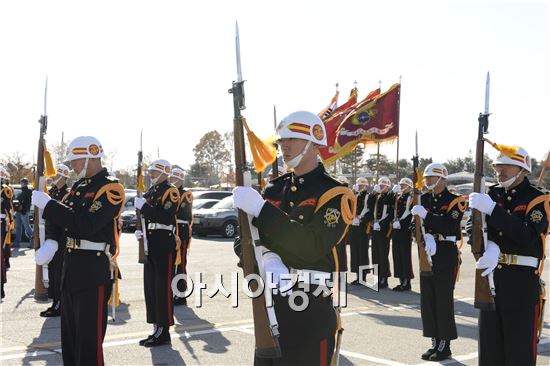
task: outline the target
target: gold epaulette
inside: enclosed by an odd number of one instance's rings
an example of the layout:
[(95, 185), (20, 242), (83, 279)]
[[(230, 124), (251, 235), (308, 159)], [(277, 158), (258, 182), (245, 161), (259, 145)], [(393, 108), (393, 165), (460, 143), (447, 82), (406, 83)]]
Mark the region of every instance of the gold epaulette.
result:
[(12, 190), (11, 187), (7, 186), (5, 186), (2, 188), (2, 192), (7, 198), (8, 199), (12, 199), (14, 194), (13, 188)]
[(171, 188), (167, 189), (163, 195), (163, 196), (161, 201), (163, 205), (168, 197), (172, 203), (179, 203), (180, 197), (180, 195), (178, 189), (175, 187), (169, 187)]
[(119, 183), (108, 183), (100, 188), (100, 189), (96, 194), (93, 200), (95, 201), (104, 194), (106, 194), (108, 200), (111, 204), (115, 206), (120, 205), (119, 214), (118, 212), (117, 218), (123, 212), (124, 208), (125, 194), (124, 187)]
[(344, 221), (348, 226), (352, 223), (356, 209), (357, 202), (356, 198), (351, 189), (345, 187), (339, 186), (331, 189), (326, 192), (319, 198), (315, 211), (316, 212), (329, 201), (338, 196), (341, 195), (341, 210)]
[(191, 191), (186, 191), (181, 197), (180, 203), (186, 202), (187, 203), (192, 203), (193, 201), (193, 196)]
[(446, 212), (450, 212), (452, 208), (456, 205), (458, 205), (459, 210), (463, 213), (466, 209), (468, 200), (466, 196), (460, 196), (456, 198), (449, 204), (449, 206)]

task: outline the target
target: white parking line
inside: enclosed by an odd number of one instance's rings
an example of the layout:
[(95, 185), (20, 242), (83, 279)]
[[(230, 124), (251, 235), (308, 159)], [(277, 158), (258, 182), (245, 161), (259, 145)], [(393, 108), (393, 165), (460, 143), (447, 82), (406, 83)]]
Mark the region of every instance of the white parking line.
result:
[(407, 364), (400, 363), (395, 361), (389, 360), (384, 359), (366, 355), (359, 353), (348, 351), (342, 350), (341, 349), (340, 354), (347, 357), (359, 359), (384, 365), (393, 366), (407, 366)]

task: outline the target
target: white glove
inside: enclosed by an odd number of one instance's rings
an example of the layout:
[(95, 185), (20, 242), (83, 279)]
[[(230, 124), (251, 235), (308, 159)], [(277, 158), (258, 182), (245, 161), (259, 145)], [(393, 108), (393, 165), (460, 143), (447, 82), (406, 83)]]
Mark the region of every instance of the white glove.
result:
[(484, 252), (482, 256), (480, 257), (476, 263), (476, 269), (486, 269), (480, 276), (486, 276), (492, 272), (497, 266), (500, 253), (500, 248), (495, 242), (488, 240), (487, 243), (487, 247)]
[(146, 199), (145, 199), (141, 197), (135, 197), (134, 204), (134, 205), (136, 208), (137, 209), (141, 210), (141, 209), (146, 202)]
[(423, 206), (419, 205), (415, 205), (411, 210), (411, 213), (420, 217), (424, 220), (427, 214), (427, 211)]
[(360, 219), (356, 217), (357, 218), (354, 218), (352, 222), (352, 226), (359, 226), (360, 224)]
[(480, 193), (474, 193), (469, 194), (469, 205), (472, 209), (476, 209), (485, 214), (491, 215), (496, 204), (490, 197), (489, 195)]
[(397, 220), (393, 222), (393, 229), (401, 229), (401, 228), (399, 220)]
[(142, 239), (143, 237), (143, 232), (140, 230), (136, 230), (134, 233), (135, 236), (138, 241)]
[(437, 246), (434, 237), (430, 234), (426, 234), (424, 235), (425, 243), (425, 250), (428, 255), (430, 257), (436, 254)]
[[(289, 296), (292, 292), (290, 288), (291, 284), (292, 280), (288, 279), (290, 276), (289, 270), (284, 264), (280, 256), (273, 252), (269, 252), (263, 255), (264, 267), (265, 273), (273, 273), (273, 281), (279, 289), (284, 289), (289, 288), (286, 292), (278, 291), (283, 296)], [(281, 276), (287, 277), (282, 280)]]
[(44, 265), (49, 263), (53, 258), (58, 248), (58, 242), (54, 240), (50, 239), (46, 239), (41, 245), (39, 249), (35, 253), (35, 261), (37, 265)]
[(233, 195), (234, 207), (241, 209), (247, 213), (253, 216), (258, 217), (265, 202), (265, 201), (257, 191), (250, 187), (237, 186), (233, 190)]
[(374, 192), (379, 193), (381, 192), (381, 186), (378, 184), (376, 184), (373, 189)]
[(401, 188), (400, 186), (396, 184), (396, 185), (393, 186), (392, 191), (393, 193), (397, 193), (401, 192)]
[(373, 230), (376, 231), (380, 231), (381, 229), (380, 224), (377, 222), (376, 221), (373, 225)]
[(51, 197), (47, 194), (41, 191), (36, 190), (32, 192), (31, 204), (41, 209), (45, 209), (44, 208), (51, 199)]

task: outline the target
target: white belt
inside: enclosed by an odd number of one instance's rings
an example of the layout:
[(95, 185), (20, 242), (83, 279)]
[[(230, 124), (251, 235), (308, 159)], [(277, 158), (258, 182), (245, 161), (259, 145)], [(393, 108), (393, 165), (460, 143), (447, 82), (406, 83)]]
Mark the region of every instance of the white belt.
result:
[(440, 234), (435, 234), (434, 237), (436, 240), (443, 241), (447, 241), (456, 242), (456, 236), (444, 236)]
[(67, 248), (83, 250), (99, 251), (103, 251), (108, 252), (109, 246), (106, 242), (94, 242), (86, 240), (80, 239), (76, 239), (68, 237), (67, 240)]
[(189, 221), (185, 220), (177, 219), (177, 221), (176, 219), (177, 223), (182, 224), (189, 224)]
[(512, 265), (528, 266), (529, 267), (538, 268), (539, 263), (539, 259), (535, 257), (501, 253), (499, 256), (499, 263), (503, 264)]
[(323, 286), (328, 287), (327, 281), (331, 281), (331, 273), (327, 272), (306, 269), (306, 270), (297, 269), (291, 268), (290, 273), (293, 274), (297, 274), (299, 282), (307, 283), (312, 285)]
[(158, 223), (150, 223), (147, 225), (147, 229), (150, 230), (167, 230), (171, 231), (175, 228), (174, 227), (173, 225), (166, 225)]

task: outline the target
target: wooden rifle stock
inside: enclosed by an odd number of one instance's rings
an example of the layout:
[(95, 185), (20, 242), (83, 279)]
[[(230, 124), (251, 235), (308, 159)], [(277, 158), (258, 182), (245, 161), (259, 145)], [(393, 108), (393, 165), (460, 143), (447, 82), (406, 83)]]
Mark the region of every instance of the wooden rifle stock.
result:
[[(475, 165), (474, 184), (473, 191), (479, 193), (485, 191), (485, 187), (482, 187), (483, 179), (484, 147), (484, 140), (483, 135), (487, 129), (488, 125), (488, 113), (484, 114), (480, 114), (478, 120), (479, 124), (477, 141), (476, 146), (476, 156)], [(488, 277), (482, 277), (481, 274), (484, 270), (480, 269), (476, 269), (475, 282), (475, 295), (474, 306), (481, 310), (495, 310), (495, 305), (494, 300), (489, 287)], [(472, 241), (471, 250), (476, 261), (482, 256), (485, 246), (483, 234), (485, 229), (483, 223), (482, 213), (476, 209), (472, 209)]]
[[(263, 292), (262, 295), (252, 299), (255, 342), (255, 356), (261, 358), (277, 358), (281, 356), (281, 352), (278, 340), (271, 331), (266, 308), (265, 296)], [(228, 91), (233, 94), (234, 113), (234, 118), (233, 122), (234, 132), (235, 170), (236, 186), (244, 186), (244, 172), (246, 168), (244, 136), (242, 117), (240, 111), (245, 108), (244, 101), (244, 90), (243, 85), (244, 81), (237, 81), (232, 83), (232, 88)], [(243, 271), (245, 277), (253, 273), (258, 274), (253, 242), (249, 225), (248, 215), (243, 211), (239, 209), (240, 244), (242, 252)], [(255, 292), (258, 286), (253, 280), (249, 284), (251, 291)]]
[[(431, 264), (425, 249), (425, 241), (422, 229), (422, 220), (418, 215), (414, 215), (415, 239), (417, 246), (418, 253), (419, 259), (419, 270), (421, 276), (429, 276), (433, 275), (432, 268)], [(418, 187), (417, 188), (419, 173), (418, 171), (419, 167), (418, 155), (413, 156), (413, 199), (412, 204), (415, 205), (420, 204), (420, 191)]]
[[(45, 142), (44, 137), (47, 130), (47, 115), (42, 115), (39, 120), (40, 126), (40, 133), (39, 137), (35, 176), (35, 185), (34, 189), (42, 191), (45, 191), (45, 178), (44, 174), (45, 166), (45, 158), (44, 160), (45, 152)], [(44, 286), (43, 279), (42, 266), (36, 264), (35, 275), (35, 284), (34, 299), (41, 301), (46, 301), (48, 297), (46, 287)], [(33, 244), (35, 251), (39, 249), (41, 244), (40, 231), (40, 210), (35, 205), (33, 213)]]
[[(146, 257), (144, 247), (144, 237), (146, 234), (144, 229), (142, 226), (142, 218), (140, 210), (136, 208), (136, 230), (140, 230), (143, 236), (138, 242), (138, 262), (144, 264), (146, 261)], [(143, 157), (143, 153), (140, 146), (140, 150), (138, 152), (137, 180), (137, 197), (142, 197), (143, 192), (142, 191), (143, 169), (142, 164)]]

